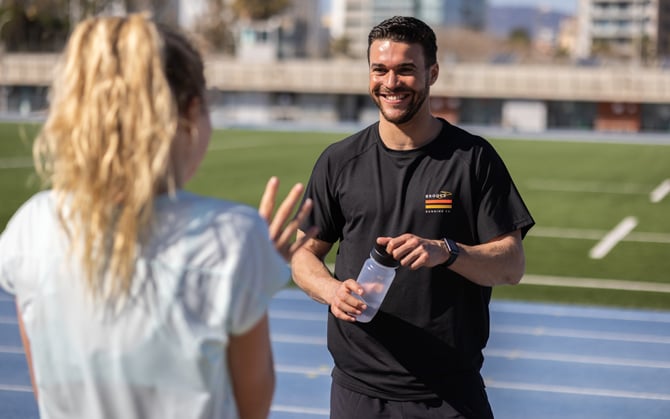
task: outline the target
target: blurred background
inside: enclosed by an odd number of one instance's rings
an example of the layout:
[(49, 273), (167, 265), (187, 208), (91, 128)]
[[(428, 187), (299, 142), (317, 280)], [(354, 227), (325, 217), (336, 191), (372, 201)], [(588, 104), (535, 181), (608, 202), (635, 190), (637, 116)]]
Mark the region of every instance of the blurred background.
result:
[(163, 23), (184, 28), (201, 47), (205, 60), (214, 133), (205, 162), (188, 187), (193, 192), (256, 204), (268, 176), (279, 175), (284, 186), (307, 181), (314, 162), (326, 145), (378, 119), (378, 110), (368, 95), (367, 34), (374, 25), (392, 15), (413, 15), (429, 23), (437, 32), (440, 75), (431, 89), (431, 112), (490, 140), (501, 154), (537, 223), (524, 241), (527, 257), (526, 275), (519, 287), (496, 287), (493, 298), (593, 304), (670, 310), (670, 134), (670, 0), (104, 0), (0, 0), (0, 229), (24, 201), (38, 189), (31, 160), (31, 143), (49, 107), (49, 88), (56, 62), (74, 24), (88, 16), (146, 11)]
[(48, 105), (48, 87), (56, 58), (74, 24), (89, 15), (149, 11), (161, 22), (178, 25), (193, 33), (205, 53), (214, 120), (222, 124), (238, 125), (281, 122), (321, 124), (366, 123), (377, 119), (377, 110), (367, 96), (366, 36), (372, 26), (385, 18), (397, 14), (417, 16), (437, 30), (441, 75), (432, 91), (432, 111), (454, 123), (500, 128), (518, 132), (542, 132), (546, 130), (583, 130), (624, 133), (666, 133), (670, 131), (670, 0), (342, 0), (1, 0), (0, 5), (0, 115), (38, 116)]
[[(378, 119), (378, 111), (368, 96), (367, 34), (374, 25), (391, 15), (413, 15), (429, 23), (437, 32), (440, 75), (430, 94), (433, 113), (489, 139), (503, 158), (537, 223), (524, 240), (527, 271), (520, 285), (493, 289), (491, 338), (487, 347), (484, 375), (496, 416), (502, 419), (571, 418), (588, 419), (667, 418), (670, 411), (670, 183), (670, 0), (37, 0), (0, 0), (0, 233), (16, 209), (41, 187), (34, 174), (30, 146), (47, 112), (53, 68), (74, 24), (91, 15), (146, 11), (163, 23), (179, 26), (190, 32), (204, 53), (214, 131), (205, 161), (187, 188), (192, 192), (239, 201), (256, 206), (268, 176), (280, 175), (284, 194), (294, 182), (306, 182), (319, 153), (328, 145)], [(330, 359), (326, 350), (323, 308), (293, 289), (274, 299), (271, 313), (279, 388), (272, 409), (272, 419), (327, 417)], [(38, 418), (16, 321), (13, 297), (0, 292), (0, 418)], [(326, 262), (335, 263), (332, 251)]]

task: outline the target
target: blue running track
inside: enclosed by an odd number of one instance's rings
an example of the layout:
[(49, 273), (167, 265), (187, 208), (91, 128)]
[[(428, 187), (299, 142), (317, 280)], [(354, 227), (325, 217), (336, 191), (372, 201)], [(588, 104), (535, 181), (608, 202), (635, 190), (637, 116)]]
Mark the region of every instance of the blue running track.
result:
[[(580, 419), (612, 419), (625, 418), (670, 419), (670, 312), (661, 312), (500, 301), (495, 299), (491, 305), (491, 337), (485, 353), (486, 358), (483, 373), (496, 419)], [(311, 301), (300, 290), (286, 289), (276, 296), (270, 310), (272, 339), (277, 372), (277, 387), (270, 419), (322, 419), (328, 417), (331, 359), (326, 347), (326, 307)], [(0, 419), (22, 419), (39, 418), (30, 385), (29, 375), (18, 331), (13, 298), (0, 291)]]

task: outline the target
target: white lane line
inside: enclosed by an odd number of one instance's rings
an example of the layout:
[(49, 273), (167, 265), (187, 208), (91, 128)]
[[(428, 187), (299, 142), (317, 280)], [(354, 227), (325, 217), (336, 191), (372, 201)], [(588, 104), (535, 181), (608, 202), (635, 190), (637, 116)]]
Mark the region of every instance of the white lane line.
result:
[(17, 319), (14, 317), (0, 316), (0, 324), (18, 324)]
[(609, 279), (585, 278), (566, 277), (533, 275), (525, 275), (522, 279), (522, 284), (567, 287), (584, 288), (605, 289), (629, 291), (642, 291), (647, 292), (670, 293), (670, 284)]
[(325, 337), (308, 336), (304, 335), (297, 335), (279, 334), (271, 333), (271, 339), (273, 342), (284, 343), (290, 343), (312, 345), (323, 345), (325, 346), (327, 342)]
[(611, 341), (656, 344), (670, 345), (670, 336), (665, 336), (645, 334), (606, 332), (591, 330), (584, 330), (560, 328), (538, 327), (514, 325), (504, 326), (497, 326), (493, 325), (490, 333), (513, 334), (534, 336), (553, 337)]
[(288, 365), (281, 364), (277, 364), (274, 369), (279, 373), (295, 374), (304, 375), (308, 376), (313, 378), (319, 376), (330, 376), (333, 366), (331, 365), (321, 365), (317, 367), (311, 367)]
[(658, 203), (662, 201), (670, 192), (670, 179), (666, 179), (659, 185), (650, 193), (650, 201), (653, 203)]
[(489, 348), (491, 349), (484, 349), (484, 356), (488, 358), (522, 359), (527, 360), (535, 360), (555, 362), (610, 366), (638, 368), (663, 369), (670, 369), (670, 362), (656, 360), (636, 359), (594, 356), (571, 354), (526, 351), (515, 349), (508, 350)]
[(23, 348), (21, 347), (7, 346), (0, 346), (0, 353), (7, 354), (23, 354), (24, 352)]
[(593, 259), (602, 259), (627, 235), (637, 226), (638, 222), (637, 217), (630, 216), (625, 218), (599, 242), (596, 246), (592, 248), (588, 256)]
[(271, 318), (312, 321), (326, 322), (327, 318), (327, 315), (325, 311), (319, 311), (318, 313), (312, 312), (300, 311), (278, 310), (271, 309), (269, 312)]
[(4, 384), (0, 384), (0, 391), (22, 392), (27, 392), (32, 393), (33, 391), (32, 387), (28, 386), (14, 385)]
[[(636, 310), (596, 307), (583, 307), (555, 304), (529, 304), (522, 302), (515, 303), (513, 302), (493, 301), (491, 304), (491, 312), (496, 313), (510, 313), (535, 316), (544, 316), (585, 319), (612, 320), (651, 323), (670, 324), (670, 312), (664, 311)], [(669, 328), (663, 328), (662, 331), (669, 331)]]
[(280, 405), (272, 405), (271, 411), (276, 412), (296, 414), (313, 415), (328, 417), (330, 413), (329, 409), (294, 406)]
[(595, 388), (591, 388), (568, 386), (551, 385), (530, 383), (501, 381), (489, 378), (485, 378), (486, 387), (510, 390), (530, 391), (554, 393), (605, 397), (664, 401), (670, 401), (670, 394), (643, 392), (635, 392)]

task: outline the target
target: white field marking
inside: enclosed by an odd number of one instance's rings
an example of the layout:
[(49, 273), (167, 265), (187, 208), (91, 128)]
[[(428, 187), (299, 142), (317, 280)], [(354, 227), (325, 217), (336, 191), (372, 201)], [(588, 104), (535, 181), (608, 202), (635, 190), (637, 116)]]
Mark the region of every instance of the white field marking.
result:
[(589, 257), (593, 259), (601, 259), (607, 255), (617, 244), (637, 226), (638, 222), (637, 217), (630, 216), (623, 219), (617, 226), (601, 239), (601, 241), (593, 247), (589, 253)]
[(242, 142), (228, 141), (224, 141), (217, 142), (211, 142), (208, 147), (208, 151), (223, 151), (227, 150), (248, 149), (258, 148), (263, 147), (267, 145), (267, 141), (257, 140), (250, 140)]
[(627, 195), (646, 194), (649, 189), (649, 185), (645, 185), (632, 183), (614, 183), (583, 181), (561, 181), (541, 179), (530, 180), (525, 183), (530, 189), (547, 191), (566, 192), (601, 193), (623, 194)]
[[(601, 240), (608, 232), (604, 230), (586, 229), (558, 228), (556, 227), (542, 227), (534, 226), (528, 233), (529, 236), (551, 238), (577, 239), (590, 240)], [(636, 232), (632, 232), (620, 241), (652, 243), (670, 244), (670, 234), (658, 233)]]
[(538, 360), (565, 363), (572, 363), (624, 367), (660, 369), (670, 369), (670, 362), (664, 361), (621, 358), (593, 356), (570, 354), (516, 350), (484, 349), (484, 357), (490, 357), (513, 359)]
[(302, 344), (313, 345), (326, 345), (326, 337), (317, 337), (301, 335), (275, 334), (271, 334), (271, 339), (273, 342), (286, 343)]
[(330, 413), (329, 409), (294, 406), (278, 405), (271, 405), (271, 411), (276, 412), (297, 414), (314, 415), (328, 417)]
[(658, 203), (662, 201), (670, 192), (670, 179), (666, 179), (653, 190), (650, 194), (650, 201), (653, 203)]
[[(248, 149), (261, 148), (276, 144), (271, 141), (261, 139), (249, 140), (227, 140), (225, 139), (220, 141), (211, 141), (208, 147), (208, 151), (220, 151), (242, 149)], [(281, 146), (310, 146), (317, 144), (317, 140), (310, 138), (302, 140), (298, 139), (294, 139), (290, 141), (282, 141)], [(333, 141), (323, 141), (322, 144), (328, 144)]]
[(317, 367), (310, 367), (290, 365), (279, 364), (275, 366), (275, 370), (279, 373), (295, 374), (304, 375), (312, 377), (323, 376), (330, 376), (333, 366), (331, 365), (321, 365)]
[(0, 170), (7, 169), (16, 169), (33, 168), (33, 161), (31, 158), (21, 157), (12, 157), (10, 158), (0, 158)]
[(493, 379), (485, 378), (486, 387), (510, 390), (529, 391), (590, 396), (649, 400), (670, 401), (670, 394), (642, 392), (635, 392), (605, 389), (568, 386), (551, 385), (531, 383), (500, 381)]
[(540, 227), (534, 226), (528, 233), (529, 236), (539, 237), (556, 238), (576, 239), (599, 240), (607, 233), (603, 230), (585, 229), (559, 228), (551, 227)]
[(33, 391), (32, 387), (28, 386), (14, 385), (4, 384), (0, 384), (0, 391), (22, 392), (27, 392), (32, 393)]
[(526, 335), (531, 336), (554, 337), (608, 341), (642, 343), (670, 345), (670, 336), (665, 336), (645, 334), (606, 332), (591, 330), (584, 330), (560, 328), (524, 326), (515, 325), (505, 326), (494, 326), (491, 327), (491, 333)]
[(657, 233), (631, 232), (623, 241), (628, 241), (648, 243), (655, 243), (670, 244), (670, 234)]
[(0, 353), (7, 354), (23, 354), (24, 352), (23, 348), (19, 347), (10, 346), (6, 346), (2, 345), (1, 347), (0, 345)]
[(521, 282), (525, 284), (538, 285), (583, 288), (604, 289), (634, 291), (657, 292), (662, 293), (670, 293), (670, 284), (660, 283), (631, 281), (611, 279), (582, 278), (535, 275), (524, 275)]

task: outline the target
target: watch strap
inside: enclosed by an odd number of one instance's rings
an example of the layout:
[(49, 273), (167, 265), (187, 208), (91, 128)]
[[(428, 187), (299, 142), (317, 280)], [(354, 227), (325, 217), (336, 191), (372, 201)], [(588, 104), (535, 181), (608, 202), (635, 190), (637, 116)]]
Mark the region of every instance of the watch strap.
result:
[(459, 255), (460, 249), (456, 242), (454, 240), (447, 238), (443, 238), (443, 240), (449, 253), (449, 256), (447, 260), (443, 265), (447, 267), (453, 264)]

